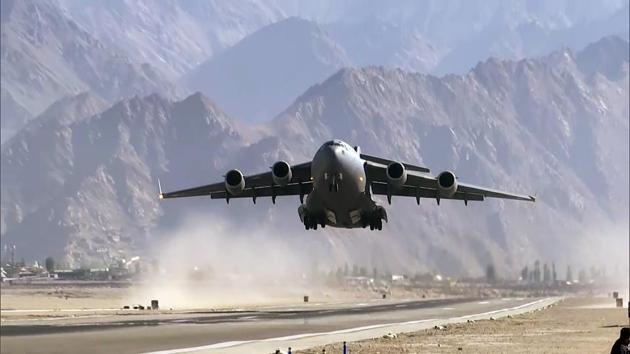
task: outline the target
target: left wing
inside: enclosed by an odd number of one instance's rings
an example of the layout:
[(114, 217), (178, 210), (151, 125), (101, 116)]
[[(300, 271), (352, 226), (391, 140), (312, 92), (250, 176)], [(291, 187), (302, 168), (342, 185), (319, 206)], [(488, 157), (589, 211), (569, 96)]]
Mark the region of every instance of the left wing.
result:
[(406, 170), (407, 178), (403, 186), (393, 187), (389, 185), (387, 175), (387, 166), (382, 164), (369, 161), (366, 161), (364, 165), (367, 179), (370, 182), (372, 193), (379, 195), (387, 195), (389, 200), (393, 196), (400, 196), (415, 197), (419, 203), (419, 198), (430, 198), (438, 200), (443, 199), (451, 199), (462, 200), (466, 202), (471, 201), (482, 201), (486, 198), (500, 198), (535, 202), (536, 197), (505, 192), (489, 188), (481, 187), (456, 181), (457, 187), (455, 191), (450, 195), (440, 194), (437, 178), (426, 174), (411, 170)]
[(286, 185), (278, 185), (274, 183), (272, 171), (248, 176), (243, 176), (245, 187), (240, 193), (234, 194), (230, 193), (226, 188), (225, 182), (221, 182), (185, 189), (169, 192), (162, 192), (160, 183), (158, 182), (160, 192), (159, 197), (161, 199), (202, 196), (209, 196), (213, 199), (224, 199), (228, 200), (234, 198), (252, 198), (255, 203), (257, 197), (271, 197), (275, 203), (276, 196), (297, 195), (302, 199), (304, 195), (312, 192), (312, 186), (310, 162), (290, 166), (292, 175), (291, 179)]

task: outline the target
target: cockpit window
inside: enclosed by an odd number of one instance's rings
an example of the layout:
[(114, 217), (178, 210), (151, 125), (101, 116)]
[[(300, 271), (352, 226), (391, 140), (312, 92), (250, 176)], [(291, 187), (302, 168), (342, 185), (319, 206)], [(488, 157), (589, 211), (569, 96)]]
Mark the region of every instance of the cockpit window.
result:
[(331, 140), (324, 143), (325, 144), (321, 147), (336, 146), (340, 147), (344, 150), (351, 150), (352, 148), (341, 140)]
[(327, 142), (323, 145), (328, 146), (339, 146), (346, 147), (347, 145), (343, 142), (339, 140), (332, 140)]

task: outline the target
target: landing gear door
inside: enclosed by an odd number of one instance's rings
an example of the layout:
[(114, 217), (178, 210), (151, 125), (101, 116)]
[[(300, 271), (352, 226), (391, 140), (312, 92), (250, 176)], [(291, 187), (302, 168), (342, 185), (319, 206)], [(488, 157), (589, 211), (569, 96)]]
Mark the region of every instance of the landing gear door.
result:
[(330, 224), (332, 225), (336, 225), (337, 223), (336, 219), (336, 215), (332, 210), (328, 209), (325, 210), (326, 217)]
[(361, 215), (360, 210), (351, 210), (349, 214), (352, 224), (355, 225), (359, 224), (361, 220)]

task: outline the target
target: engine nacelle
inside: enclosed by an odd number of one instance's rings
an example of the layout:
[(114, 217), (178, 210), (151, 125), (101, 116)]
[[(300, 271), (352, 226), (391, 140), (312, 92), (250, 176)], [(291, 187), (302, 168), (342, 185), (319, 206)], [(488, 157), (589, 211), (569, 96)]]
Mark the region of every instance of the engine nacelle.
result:
[(457, 190), (457, 183), (456, 176), (450, 171), (444, 171), (439, 174), (437, 178), (439, 195), (445, 197), (451, 197)]
[(398, 162), (391, 162), (387, 167), (386, 173), (389, 184), (395, 187), (400, 187), (405, 184), (407, 179), (407, 175), (406, 170), (403, 164)]
[(292, 173), (290, 165), (284, 161), (277, 161), (272, 167), (272, 176), (273, 182), (277, 185), (283, 186), (288, 184), (292, 178)]
[(245, 182), (243, 174), (237, 169), (234, 169), (227, 172), (225, 176), (225, 185), (226, 189), (229, 193), (233, 195), (237, 195), (241, 193), (245, 188)]

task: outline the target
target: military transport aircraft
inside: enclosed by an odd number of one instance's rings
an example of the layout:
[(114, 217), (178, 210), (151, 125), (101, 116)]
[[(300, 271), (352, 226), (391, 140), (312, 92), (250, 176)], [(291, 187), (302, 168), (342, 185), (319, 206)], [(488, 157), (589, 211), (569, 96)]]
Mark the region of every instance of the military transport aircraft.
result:
[(382, 220), (388, 221), (386, 210), (372, 199), (372, 195), (385, 195), (390, 205), (392, 196), (415, 197), (418, 204), (421, 198), (436, 199), (438, 206), (442, 199), (462, 200), (467, 206), (468, 201), (482, 201), (488, 197), (521, 200), (535, 202), (535, 197), (508, 193), (459, 182), (452, 171), (443, 171), (436, 177), (429, 175), (430, 170), (427, 168), (368, 155), (362, 154), (359, 147), (352, 147), (341, 140), (331, 140), (322, 145), (316, 153), (312, 161), (291, 166), (286, 161), (279, 161), (273, 164), (271, 171), (245, 177), (237, 168), (226, 173), (224, 182), (171, 192), (163, 193), (158, 181), (160, 199), (199, 196), (209, 196), (213, 199), (225, 199), (228, 203), (231, 198), (252, 198), (254, 205), (258, 197), (271, 197), (274, 204), (277, 196), (298, 195), (301, 203), (298, 209), (298, 214), (306, 229), (317, 229), (318, 225), (346, 228), (370, 227), (371, 230), (382, 230)]

